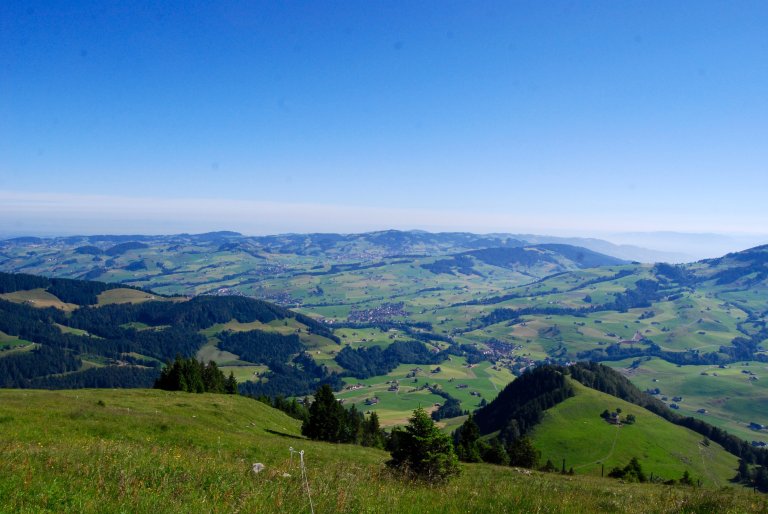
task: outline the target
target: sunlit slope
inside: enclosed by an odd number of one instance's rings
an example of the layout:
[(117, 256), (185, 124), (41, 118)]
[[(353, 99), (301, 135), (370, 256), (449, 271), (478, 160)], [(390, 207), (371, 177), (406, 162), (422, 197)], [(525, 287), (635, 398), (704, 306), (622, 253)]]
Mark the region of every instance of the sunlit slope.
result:
[[(719, 490), (618, 483), (614, 480), (583, 476), (568, 477), (486, 465), (465, 465), (461, 476), (446, 485), (435, 486), (403, 481), (386, 472), (387, 453), (350, 445), (334, 445), (307, 441), (299, 436), (299, 423), (279, 412), (248, 398), (217, 395), (200, 395), (148, 390), (89, 390), (67, 391), (0, 390), (0, 512), (26, 513), (53, 512), (310, 512), (310, 505), (296, 458), (291, 462), (288, 447), (303, 450), (314, 512), (560, 512), (589, 513), (607, 511), (643, 513), (672, 511), (733, 513), (765, 511), (765, 497), (738, 489)], [(251, 470), (253, 462), (263, 462), (267, 468), (256, 476)]]
[[(735, 475), (738, 459), (713, 442), (703, 443), (703, 437), (683, 427), (677, 426), (642, 408), (614, 397), (586, 387), (575, 381), (569, 379), (577, 394), (546, 411), (542, 423), (535, 428), (533, 435), (536, 447), (541, 450), (543, 460), (550, 459), (558, 466), (562, 466), (562, 458), (566, 460), (566, 468), (573, 467), (576, 473), (600, 476), (603, 464), (606, 475), (615, 466), (624, 467), (633, 456), (639, 459), (645, 472), (666, 479), (679, 479), (687, 469), (694, 478), (709, 486), (724, 486)], [(599, 416), (606, 409), (612, 412), (621, 409), (620, 418), (624, 419), (629, 413), (637, 417), (634, 424), (612, 425)]]

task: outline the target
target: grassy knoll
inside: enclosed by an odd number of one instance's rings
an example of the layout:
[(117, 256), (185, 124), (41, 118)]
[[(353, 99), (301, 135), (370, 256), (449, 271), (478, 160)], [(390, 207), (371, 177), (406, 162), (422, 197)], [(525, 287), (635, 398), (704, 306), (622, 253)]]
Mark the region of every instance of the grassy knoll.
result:
[(197, 359), (204, 362), (214, 361), (221, 366), (234, 366), (238, 365), (242, 366), (250, 364), (244, 361), (241, 361), (238, 356), (230, 352), (221, 350), (217, 346), (219, 340), (215, 338), (209, 338), (209, 341), (202, 347), (198, 351), (196, 355)]
[[(679, 407), (678, 412), (684, 415), (698, 417), (735, 435), (749, 441), (768, 441), (768, 432), (751, 430), (748, 423), (768, 424), (768, 364), (759, 362), (741, 362), (730, 365), (724, 369), (717, 366), (678, 366), (656, 358), (640, 362), (638, 366), (631, 366), (632, 359), (608, 363), (623, 373), (643, 390), (658, 388), (661, 392), (658, 398), (667, 398), (666, 403), (676, 403)], [(673, 401), (673, 397), (682, 397), (682, 401)], [(707, 413), (699, 413), (699, 409), (704, 409)]]
[[(603, 463), (607, 472), (615, 466), (622, 467), (633, 457), (638, 458), (647, 474), (653, 473), (666, 479), (680, 478), (686, 469), (697, 479), (710, 486), (723, 486), (734, 476), (738, 462), (736, 457), (728, 453), (715, 443), (702, 444), (702, 436), (682, 427), (675, 426), (651, 412), (619, 399), (594, 390), (572, 381), (577, 395), (547, 411), (543, 420), (533, 433), (535, 444), (542, 453), (542, 459), (550, 459), (559, 466), (564, 458), (568, 467), (573, 467), (578, 474), (600, 475)], [(621, 408), (621, 419), (628, 414), (634, 414), (637, 419), (635, 424), (612, 425), (599, 417), (604, 408), (612, 411)]]
[(159, 301), (170, 300), (163, 297), (142, 291), (126, 288), (118, 288), (105, 291), (98, 295), (98, 305), (106, 305), (120, 303), (142, 303), (146, 301)]
[[(87, 336), (91, 335), (86, 331), (81, 329), (70, 327), (56, 323), (55, 325), (62, 333), (66, 333), (81, 336)], [(97, 337), (99, 336), (94, 336)]]
[[(432, 486), (403, 481), (387, 472), (384, 463), (388, 456), (385, 452), (347, 445), (335, 445), (306, 441), (299, 436), (298, 422), (264, 405), (246, 398), (139, 390), (20, 391), (3, 389), (0, 394), (3, 411), (0, 417), (0, 512), (28, 513), (51, 512), (310, 512), (296, 461), (290, 462), (288, 446), (304, 450), (314, 512), (570, 512), (574, 513), (613, 512), (761, 512), (766, 508), (765, 497), (744, 491), (624, 484), (614, 480), (580, 476), (564, 477), (486, 465), (465, 465), (461, 476), (446, 485)], [(263, 462), (267, 468), (258, 475), (251, 473), (252, 462)]]
[(0, 350), (7, 350), (24, 347), (30, 346), (34, 343), (21, 339), (16, 336), (12, 336), (0, 331)]
[(56, 296), (43, 289), (42, 288), (20, 291), (9, 293), (0, 294), (0, 298), (9, 301), (17, 303), (22, 303), (41, 308), (54, 307), (66, 311), (72, 311), (78, 307), (77, 305), (63, 302)]

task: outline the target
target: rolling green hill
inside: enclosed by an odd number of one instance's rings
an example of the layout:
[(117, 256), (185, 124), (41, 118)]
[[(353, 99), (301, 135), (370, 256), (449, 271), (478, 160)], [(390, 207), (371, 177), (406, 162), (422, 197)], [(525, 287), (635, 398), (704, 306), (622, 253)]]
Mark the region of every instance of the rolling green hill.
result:
[[(0, 449), (0, 511), (20, 513), (57, 512), (310, 512), (306, 488), (308, 483), (314, 512), (551, 512), (590, 513), (607, 511), (635, 513), (688, 512), (734, 513), (763, 512), (766, 508), (765, 497), (744, 490), (677, 487), (643, 484), (622, 484), (615, 480), (581, 476), (569, 477), (487, 465), (464, 465), (461, 476), (445, 485), (432, 486), (403, 480), (390, 474), (383, 464), (389, 457), (385, 452), (354, 446), (311, 442), (300, 437), (297, 421), (260, 403), (241, 397), (205, 394), (200, 395), (152, 390), (88, 390), (66, 391), (0, 390)], [(295, 456), (292, 461), (288, 447), (304, 450), (308, 482), (304, 482)], [(256, 461), (267, 466), (257, 475), (250, 470)]]
[(682, 416), (651, 395), (642, 392), (623, 375), (611, 368), (597, 363), (578, 363), (570, 366), (541, 366), (523, 375), (505, 387), (496, 398), (475, 412), (474, 418), (480, 432), (490, 439), (497, 439), (508, 444), (524, 436), (533, 437), (544, 459), (569, 469), (573, 467), (574, 472), (595, 475), (626, 466), (633, 457), (646, 464), (645, 472), (661, 480), (679, 479), (685, 471), (701, 473), (698, 479), (713, 485), (724, 484), (736, 475), (736, 466), (738, 459), (764, 466), (768, 461), (768, 453), (718, 428), (691, 417)]
[(252, 394), (310, 394), (319, 382), (331, 382), (338, 388), (338, 378), (313, 362), (306, 352), (318, 346), (338, 346), (339, 341), (327, 327), (310, 318), (269, 303), (243, 297), (223, 297), (167, 298), (154, 293), (96, 282), (67, 279), (51, 279), (30, 275), (0, 273), (0, 386), (55, 389), (85, 387), (150, 387), (158, 375), (160, 366), (178, 356), (198, 356), (204, 360), (216, 359), (229, 371), (252, 381), (247, 384)]
[[(600, 476), (603, 465), (606, 474), (614, 467), (624, 467), (632, 457), (638, 457), (646, 474), (667, 479), (680, 478), (686, 469), (693, 477), (710, 486), (724, 486), (734, 476), (739, 460), (714, 442), (704, 445), (702, 436), (685, 428), (677, 426), (643, 408), (584, 386), (574, 380), (568, 379), (577, 394), (546, 411), (540, 424), (532, 431), (532, 437), (544, 460), (551, 459), (558, 467), (565, 458), (566, 469), (572, 467), (576, 473)], [(607, 409), (612, 412), (621, 409), (620, 419), (625, 419), (630, 413), (636, 417), (636, 423), (615, 425), (601, 418), (600, 413)]]

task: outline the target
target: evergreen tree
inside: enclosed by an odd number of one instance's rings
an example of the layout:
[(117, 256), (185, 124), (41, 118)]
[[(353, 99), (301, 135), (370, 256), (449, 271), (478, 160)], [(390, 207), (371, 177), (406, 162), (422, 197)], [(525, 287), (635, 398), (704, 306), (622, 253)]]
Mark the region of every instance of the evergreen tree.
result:
[(545, 464), (541, 469), (542, 471), (547, 472), (554, 472), (556, 469), (551, 459), (547, 459), (547, 460)]
[(337, 401), (330, 386), (324, 384), (315, 392), (314, 399), (309, 409), (309, 417), (306, 422), (302, 424), (302, 434), (312, 439), (333, 442), (340, 442), (341, 440), (343, 425), (347, 416), (345, 410)]
[(205, 391), (217, 393), (225, 393), (225, 380), (223, 374), (219, 369), (215, 361), (210, 361), (202, 370), (202, 378)]
[(748, 463), (744, 459), (740, 459), (737, 473), (733, 480), (734, 481), (742, 483), (751, 482), (752, 478), (752, 474), (749, 467)]
[[(643, 471), (638, 459), (635, 457), (633, 457), (625, 468), (624, 467), (625, 474), (624, 478), (633, 481), (646, 482), (647, 478)], [(685, 473), (687, 474), (687, 470)]]
[(459, 460), (466, 462), (481, 462), (482, 460), (479, 441), (480, 435), (479, 427), (475, 422), (471, 414), (460, 428), (456, 430), (455, 435), (456, 452)]
[[(641, 467), (639, 460), (634, 456), (624, 468), (615, 467), (609, 472), (608, 476), (614, 478), (623, 479), (632, 482), (646, 482), (647, 478)], [(680, 483), (687, 483), (682, 480), (690, 480), (690, 476), (686, 470)]]
[(224, 389), (227, 394), (238, 394), (238, 385), (236, 380), (232, 371), (230, 371), (230, 374), (226, 381), (224, 385)]
[[(223, 374), (213, 360), (206, 365), (193, 358), (183, 358), (178, 354), (173, 363), (167, 364), (154, 384), (155, 388), (167, 390), (200, 393), (206, 392), (225, 393), (225, 380)], [(236, 392), (236, 380), (233, 388)]]
[(509, 463), (511, 466), (515, 466), (533, 469), (537, 467), (540, 455), (538, 450), (534, 446), (530, 438), (526, 437), (522, 437), (512, 442), (507, 449), (509, 456)]
[(383, 448), (385, 440), (380, 425), (379, 419), (377, 414), (374, 410), (362, 424), (362, 430), (361, 445), (378, 448)]
[(340, 429), (339, 442), (358, 444), (360, 440), (361, 436), (363, 420), (363, 416), (353, 404), (350, 408), (344, 411), (345, 415)]
[(451, 476), (459, 473), (458, 461), (449, 437), (441, 432), (430, 417), (422, 408), (417, 408), (405, 429), (399, 434), (397, 447), (392, 451), (392, 459), (387, 463), (392, 467), (396, 468), (413, 477), (432, 482), (438, 482), (446, 480)]
[(768, 468), (765, 466), (761, 466), (755, 471), (754, 483), (756, 487), (762, 491), (768, 491)]
[(494, 438), (489, 445), (481, 446), (482, 460), (489, 463), (500, 465), (509, 465), (509, 456), (504, 446), (498, 438)]

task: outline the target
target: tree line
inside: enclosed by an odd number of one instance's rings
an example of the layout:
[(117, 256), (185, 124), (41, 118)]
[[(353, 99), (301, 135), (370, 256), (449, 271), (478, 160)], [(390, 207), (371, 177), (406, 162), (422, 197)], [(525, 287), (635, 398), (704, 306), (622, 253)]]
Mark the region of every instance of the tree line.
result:
[(237, 382), (232, 372), (226, 379), (224, 374), (218, 367), (215, 361), (204, 363), (194, 358), (187, 358), (177, 355), (173, 363), (169, 363), (165, 366), (154, 384), (154, 388), (172, 391), (181, 391), (195, 393), (207, 393), (238, 394)]

